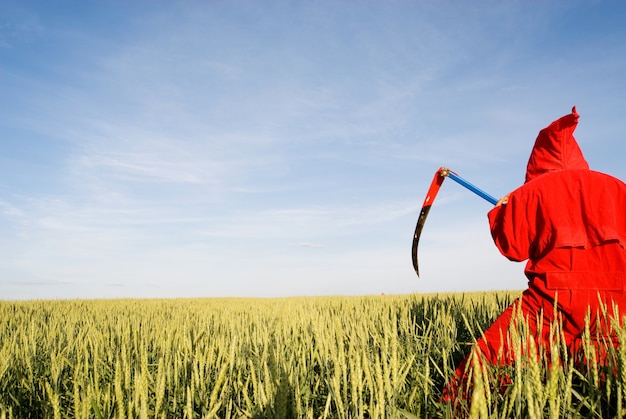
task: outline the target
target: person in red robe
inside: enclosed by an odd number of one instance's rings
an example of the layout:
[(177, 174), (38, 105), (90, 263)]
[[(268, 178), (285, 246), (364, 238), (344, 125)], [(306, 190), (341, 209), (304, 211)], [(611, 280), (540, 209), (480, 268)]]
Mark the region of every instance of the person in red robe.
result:
[[(609, 319), (614, 316), (619, 318), (619, 307), (626, 315), (626, 293), (624, 289), (626, 270), (626, 184), (614, 177), (590, 169), (573, 135), (579, 116), (574, 106), (571, 114), (563, 116), (539, 132), (529, 159), (524, 184), (501, 199), (488, 214), (490, 229), (495, 244), (502, 254), (512, 261), (527, 261), (524, 272), (528, 280), (528, 287), (518, 299), (502, 313), (477, 342), (474, 350), (479, 350), (487, 361), (495, 365), (511, 365), (514, 361), (512, 343), (506, 336), (515, 312), (520, 312), (527, 320), (528, 327), (538, 344), (543, 344), (549, 351), (550, 325), (557, 320), (562, 322), (562, 331), (569, 350), (573, 352), (579, 349), (586, 316), (590, 316), (591, 335), (615, 340), (611, 328)], [(470, 354), (459, 365), (447, 389), (459, 386), (465, 376)]]

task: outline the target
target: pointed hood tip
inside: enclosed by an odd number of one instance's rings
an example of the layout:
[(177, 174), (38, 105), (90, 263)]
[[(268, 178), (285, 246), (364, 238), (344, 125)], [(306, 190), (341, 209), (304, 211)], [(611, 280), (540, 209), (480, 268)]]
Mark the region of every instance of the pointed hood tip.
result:
[(577, 169), (589, 169), (589, 166), (583, 155), (581, 150), (573, 135), (580, 115), (576, 112), (576, 106), (573, 105), (571, 114), (566, 115), (554, 121), (547, 127), (541, 130), (536, 140), (528, 162), (525, 183), (547, 172)]

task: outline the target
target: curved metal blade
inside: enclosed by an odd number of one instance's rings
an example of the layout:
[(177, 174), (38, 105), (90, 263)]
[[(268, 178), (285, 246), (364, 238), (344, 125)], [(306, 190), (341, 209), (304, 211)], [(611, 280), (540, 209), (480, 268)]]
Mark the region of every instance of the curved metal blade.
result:
[(419, 241), (423, 227), (433, 202), (445, 178), (448, 174), (450, 170), (441, 167), (436, 173), (432, 181), (423, 204), (417, 223), (413, 239), (412, 250), (412, 256), (413, 266), (418, 277), (419, 277), (418, 256), (417, 254)]

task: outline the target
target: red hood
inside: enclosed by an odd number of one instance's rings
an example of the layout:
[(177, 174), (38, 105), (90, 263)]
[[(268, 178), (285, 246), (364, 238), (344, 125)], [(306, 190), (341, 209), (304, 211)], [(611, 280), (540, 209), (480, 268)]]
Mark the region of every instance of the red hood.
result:
[(573, 133), (577, 126), (579, 115), (573, 106), (572, 113), (562, 117), (540, 131), (533, 148), (528, 162), (525, 183), (547, 172), (577, 169), (589, 169), (589, 166), (583, 155), (581, 150), (574, 137)]

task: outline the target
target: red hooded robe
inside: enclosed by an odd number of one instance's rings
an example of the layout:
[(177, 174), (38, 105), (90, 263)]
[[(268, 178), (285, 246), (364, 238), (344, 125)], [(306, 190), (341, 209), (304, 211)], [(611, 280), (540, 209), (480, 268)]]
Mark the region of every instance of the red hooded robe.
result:
[[(538, 343), (548, 345), (550, 325), (554, 320), (554, 304), (556, 300), (556, 315), (563, 321), (563, 333), (570, 349), (577, 349), (585, 324), (585, 315), (591, 314), (591, 334), (611, 335), (610, 329), (603, 320), (596, 329), (596, 319), (602, 320), (600, 305), (605, 303), (611, 316), (614, 303), (626, 315), (626, 295), (624, 288), (626, 265), (626, 184), (613, 177), (590, 169), (573, 135), (579, 117), (574, 107), (572, 113), (555, 121), (539, 133), (528, 162), (525, 183), (510, 194), (507, 204), (494, 207), (488, 214), (492, 237), (501, 254), (514, 261), (527, 261), (525, 271), (528, 281), (528, 288), (517, 301), (504, 311), (477, 342), (477, 346), (491, 364), (513, 363), (512, 352), (506, 337), (512, 316), (518, 305), (528, 320), (528, 324)], [(457, 378), (463, 378), (466, 360), (457, 367)], [(540, 336), (537, 330), (537, 318), (542, 325)]]

